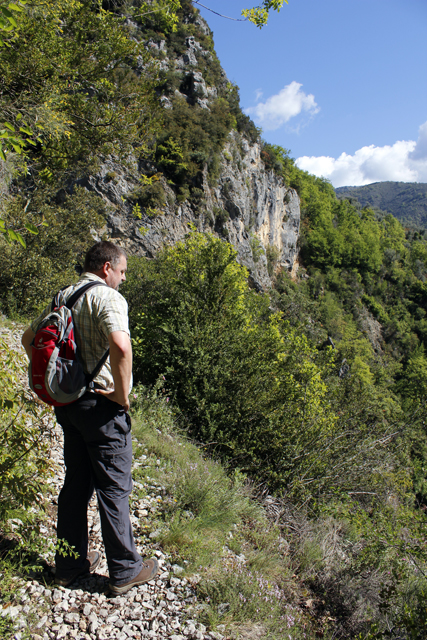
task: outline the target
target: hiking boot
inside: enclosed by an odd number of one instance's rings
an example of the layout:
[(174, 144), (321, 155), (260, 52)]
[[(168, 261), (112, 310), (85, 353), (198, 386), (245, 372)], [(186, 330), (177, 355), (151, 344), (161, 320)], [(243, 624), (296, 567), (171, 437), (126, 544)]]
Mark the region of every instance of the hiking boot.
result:
[(109, 588), (110, 593), (114, 595), (121, 595), (125, 593), (132, 588), (139, 585), (149, 581), (154, 578), (158, 571), (158, 563), (156, 558), (152, 558), (143, 562), (141, 571), (138, 575), (128, 582), (117, 586), (110, 583)]
[(61, 586), (66, 587), (73, 583), (79, 576), (92, 572), (97, 568), (100, 563), (101, 559), (99, 552), (95, 551), (90, 551), (87, 557), (83, 566), (77, 569), (69, 571), (61, 575), (61, 573), (57, 573), (54, 580), (55, 584)]

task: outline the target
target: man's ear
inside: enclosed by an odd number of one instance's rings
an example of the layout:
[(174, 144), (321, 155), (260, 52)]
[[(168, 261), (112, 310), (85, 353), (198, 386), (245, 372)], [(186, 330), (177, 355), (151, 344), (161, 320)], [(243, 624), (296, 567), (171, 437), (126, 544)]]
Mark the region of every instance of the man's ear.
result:
[(111, 263), (106, 261), (102, 267), (102, 272), (104, 277), (106, 277), (108, 274), (111, 268)]

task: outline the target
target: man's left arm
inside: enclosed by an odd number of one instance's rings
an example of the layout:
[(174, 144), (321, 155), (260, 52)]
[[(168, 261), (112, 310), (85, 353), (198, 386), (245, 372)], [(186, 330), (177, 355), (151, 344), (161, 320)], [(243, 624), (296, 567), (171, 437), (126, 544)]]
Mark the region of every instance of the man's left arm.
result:
[(126, 331), (114, 331), (108, 335), (110, 354), (110, 360), (111, 370), (114, 381), (114, 391), (109, 391), (101, 389), (96, 389), (96, 392), (123, 406), (126, 412), (129, 410), (129, 398), (128, 400), (132, 371), (132, 349), (130, 337)]

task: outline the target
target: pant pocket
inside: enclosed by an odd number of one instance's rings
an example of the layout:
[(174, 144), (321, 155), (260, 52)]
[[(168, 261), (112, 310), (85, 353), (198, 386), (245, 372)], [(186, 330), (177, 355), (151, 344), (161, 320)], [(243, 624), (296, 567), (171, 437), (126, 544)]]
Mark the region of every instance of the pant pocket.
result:
[(131, 430), (131, 419), (129, 414), (123, 410), (118, 414), (116, 424), (119, 430), (125, 435), (129, 434)]

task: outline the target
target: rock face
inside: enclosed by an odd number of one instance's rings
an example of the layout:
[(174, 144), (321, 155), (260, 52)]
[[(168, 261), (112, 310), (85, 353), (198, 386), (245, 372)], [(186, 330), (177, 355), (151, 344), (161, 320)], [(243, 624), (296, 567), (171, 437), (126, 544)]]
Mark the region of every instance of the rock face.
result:
[[(260, 290), (270, 286), (272, 273), (281, 268), (295, 272), (297, 264), (300, 211), (299, 198), (296, 192), (285, 185), (282, 179), (272, 171), (267, 171), (261, 157), (261, 142), (251, 143), (236, 130), (231, 130), (220, 157), (219, 176), (214, 187), (209, 184), (206, 166), (203, 172), (202, 184), (198, 185), (200, 193), (199, 206), (192, 201), (178, 202), (174, 192), (162, 176), (161, 183), (166, 201), (154, 213), (142, 208), (136, 212), (131, 195), (141, 184), (141, 173), (136, 162), (128, 161), (126, 168), (111, 158), (104, 159), (100, 171), (81, 184), (101, 195), (107, 202), (109, 213), (107, 224), (108, 234), (126, 248), (130, 254), (151, 257), (165, 244), (174, 244), (184, 238), (191, 227), (201, 231), (209, 231), (229, 241), (237, 251), (239, 262), (248, 268), (253, 285)], [(161, 53), (159, 69), (170, 69), (182, 79), (181, 86), (186, 86), (185, 93), (180, 94), (193, 108), (206, 110), (217, 95), (217, 87), (209, 86), (197, 66), (199, 59), (212, 59), (212, 53), (203, 49), (196, 36), (186, 38), (187, 50), (178, 57), (167, 56), (168, 49), (164, 40), (147, 42), (148, 47)], [(210, 31), (208, 25), (198, 16), (196, 22), (197, 27), (204, 35)], [(161, 102), (166, 110), (172, 108), (170, 98), (162, 95)], [(221, 69), (221, 84), (227, 85), (228, 79)]]
[[(299, 235), (300, 215), (299, 198), (295, 190), (286, 187), (282, 180), (271, 171), (266, 171), (260, 156), (260, 144), (251, 145), (236, 132), (231, 132), (221, 159), (221, 170), (217, 185), (211, 188), (205, 178), (203, 184), (205, 202), (202, 213), (187, 201), (177, 205), (171, 188), (162, 180), (168, 201), (159, 215), (152, 217), (143, 212), (140, 220), (132, 212), (132, 205), (125, 200), (139, 184), (137, 166), (133, 170), (126, 170), (111, 159), (105, 161), (98, 175), (89, 178), (84, 184), (107, 200), (109, 204), (108, 229), (110, 235), (127, 249), (130, 254), (153, 257), (161, 247), (167, 244), (171, 245), (183, 239), (193, 225), (198, 231), (209, 231), (229, 241), (237, 251), (239, 262), (248, 268), (253, 281), (259, 289), (270, 286), (270, 273), (281, 267), (291, 271), (294, 267), (298, 253), (297, 244)], [(237, 148), (240, 159), (234, 163)]]

